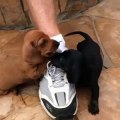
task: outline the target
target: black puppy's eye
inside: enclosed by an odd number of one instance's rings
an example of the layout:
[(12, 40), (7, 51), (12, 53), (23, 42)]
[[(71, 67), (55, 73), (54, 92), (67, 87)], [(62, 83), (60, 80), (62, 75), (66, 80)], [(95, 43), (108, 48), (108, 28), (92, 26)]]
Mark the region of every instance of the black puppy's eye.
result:
[(61, 64), (63, 62), (63, 58), (61, 56), (60, 61)]

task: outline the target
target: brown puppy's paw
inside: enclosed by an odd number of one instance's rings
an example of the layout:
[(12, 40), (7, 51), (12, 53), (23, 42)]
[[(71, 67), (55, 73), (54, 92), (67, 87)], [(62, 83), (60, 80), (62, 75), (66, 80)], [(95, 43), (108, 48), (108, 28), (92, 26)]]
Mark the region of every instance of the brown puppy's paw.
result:
[(95, 115), (99, 113), (99, 111), (98, 102), (94, 100), (95, 101), (91, 101), (90, 105), (88, 106), (88, 110), (91, 114)]

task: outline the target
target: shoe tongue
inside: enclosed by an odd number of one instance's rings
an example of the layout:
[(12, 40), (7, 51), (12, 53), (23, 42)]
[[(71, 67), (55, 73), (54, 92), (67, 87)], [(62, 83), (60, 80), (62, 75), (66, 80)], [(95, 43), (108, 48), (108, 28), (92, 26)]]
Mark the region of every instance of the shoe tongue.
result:
[(63, 73), (63, 70), (61, 68), (57, 68), (57, 67), (50, 63), (49, 66), (49, 68), (52, 74), (57, 75)]
[(54, 74), (56, 74), (56, 75), (62, 72), (63, 72), (63, 70), (59, 68), (55, 68)]
[(66, 103), (66, 96), (64, 92), (57, 92), (55, 95), (57, 99), (58, 105), (60, 106), (64, 106)]

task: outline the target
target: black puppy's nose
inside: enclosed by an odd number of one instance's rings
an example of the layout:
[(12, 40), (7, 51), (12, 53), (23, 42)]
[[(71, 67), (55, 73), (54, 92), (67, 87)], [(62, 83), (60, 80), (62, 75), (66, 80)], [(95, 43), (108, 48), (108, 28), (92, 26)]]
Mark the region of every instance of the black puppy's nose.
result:
[(56, 41), (55, 44), (57, 47), (58, 47), (60, 43)]

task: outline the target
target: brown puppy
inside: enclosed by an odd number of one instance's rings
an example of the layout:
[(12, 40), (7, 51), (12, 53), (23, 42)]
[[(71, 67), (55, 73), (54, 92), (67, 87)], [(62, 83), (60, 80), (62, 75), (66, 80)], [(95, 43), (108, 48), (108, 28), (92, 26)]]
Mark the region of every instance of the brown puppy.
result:
[(7, 93), (8, 90), (18, 85), (31, 80), (36, 80), (40, 78), (43, 73), (44, 75), (44, 73), (46, 69), (46, 64), (49, 60), (49, 57), (55, 52), (58, 47), (59, 43), (55, 41), (50, 39), (48, 36), (41, 32), (37, 30), (31, 30), (25, 35), (24, 39), (23, 48), (21, 48), (20, 53), (14, 56), (12, 52), (10, 56), (10, 54), (8, 54), (4, 57), (0, 55), (0, 61), (3, 61), (1, 65), (0, 66), (0, 95)]
[(27, 76), (32, 79), (36, 79), (40, 77), (41, 73), (42, 75), (46, 69), (46, 64), (48, 61), (50, 56), (51, 57), (58, 47), (59, 43), (55, 41), (50, 39), (48, 36), (41, 32), (37, 30), (33, 30), (31, 31), (26, 35), (24, 39), (23, 52), (23, 63), (26, 74), (26, 76)]

